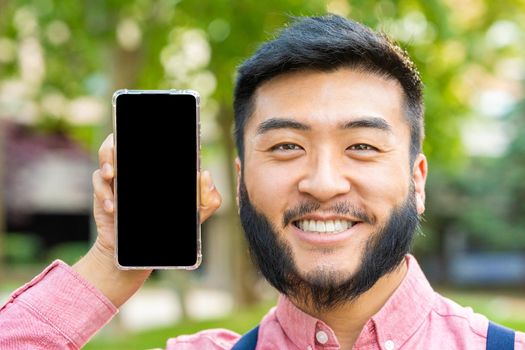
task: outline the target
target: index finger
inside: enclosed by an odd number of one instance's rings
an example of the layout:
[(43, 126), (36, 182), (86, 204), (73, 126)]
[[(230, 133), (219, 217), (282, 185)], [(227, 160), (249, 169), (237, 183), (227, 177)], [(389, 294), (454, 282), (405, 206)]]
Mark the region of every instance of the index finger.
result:
[(114, 145), (113, 132), (106, 137), (106, 138), (101, 145), (98, 152), (100, 169), (102, 169), (102, 173), (105, 178), (111, 177), (113, 176), (114, 156)]

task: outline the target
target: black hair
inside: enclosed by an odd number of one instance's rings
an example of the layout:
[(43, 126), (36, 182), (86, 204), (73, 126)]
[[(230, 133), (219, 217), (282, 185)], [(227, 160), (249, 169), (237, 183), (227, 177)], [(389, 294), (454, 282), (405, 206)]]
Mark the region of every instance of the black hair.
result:
[(239, 157), (243, 162), (244, 156), (244, 128), (253, 111), (255, 94), (258, 87), (265, 82), (279, 75), (295, 71), (306, 70), (332, 71), (343, 67), (347, 67), (379, 75), (389, 79), (396, 79), (400, 84), (404, 92), (405, 113), (411, 130), (410, 155), (411, 163), (421, 150), (424, 131), (423, 120), (423, 110), (422, 83), (417, 69), (406, 53), (386, 36), (356, 22), (333, 14), (323, 16), (300, 18), (280, 32), (276, 38), (261, 45), (257, 51), (239, 67), (234, 96), (235, 130), (235, 139)]

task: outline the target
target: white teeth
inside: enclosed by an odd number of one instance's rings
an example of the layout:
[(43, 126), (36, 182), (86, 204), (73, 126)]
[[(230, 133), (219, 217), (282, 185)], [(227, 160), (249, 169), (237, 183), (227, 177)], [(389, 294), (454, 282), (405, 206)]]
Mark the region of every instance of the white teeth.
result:
[(307, 232), (330, 233), (338, 233), (346, 230), (354, 225), (354, 223), (350, 221), (346, 220), (329, 220), (325, 221), (315, 220), (300, 220), (295, 223), (300, 229)]
[(307, 228), (305, 228), (305, 231), (316, 231), (316, 221), (312, 220), (309, 221), (307, 220), (304, 221), (309, 223), (309, 224)]

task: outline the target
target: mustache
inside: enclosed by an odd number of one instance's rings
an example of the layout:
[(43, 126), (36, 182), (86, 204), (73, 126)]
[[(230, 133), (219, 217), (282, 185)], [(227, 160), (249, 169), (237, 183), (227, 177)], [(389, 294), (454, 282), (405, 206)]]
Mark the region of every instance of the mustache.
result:
[[(327, 208), (322, 210), (323, 213), (328, 214), (349, 215), (356, 218), (360, 221), (371, 224), (375, 224), (376, 220), (374, 216), (370, 215), (363, 209), (359, 208), (348, 201), (342, 201), (334, 204)], [(321, 203), (314, 201), (303, 201), (296, 206), (290, 209), (287, 209), (284, 213), (282, 223), (284, 228), (296, 218), (302, 216), (318, 211), (322, 207)]]

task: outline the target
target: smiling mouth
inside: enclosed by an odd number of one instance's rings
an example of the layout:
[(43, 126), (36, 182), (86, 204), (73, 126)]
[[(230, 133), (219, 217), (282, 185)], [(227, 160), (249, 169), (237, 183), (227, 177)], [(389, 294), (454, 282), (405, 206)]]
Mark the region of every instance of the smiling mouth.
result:
[(293, 225), (305, 232), (318, 233), (322, 233), (333, 234), (343, 232), (357, 224), (358, 222), (351, 221), (347, 220), (298, 220), (293, 222)]

